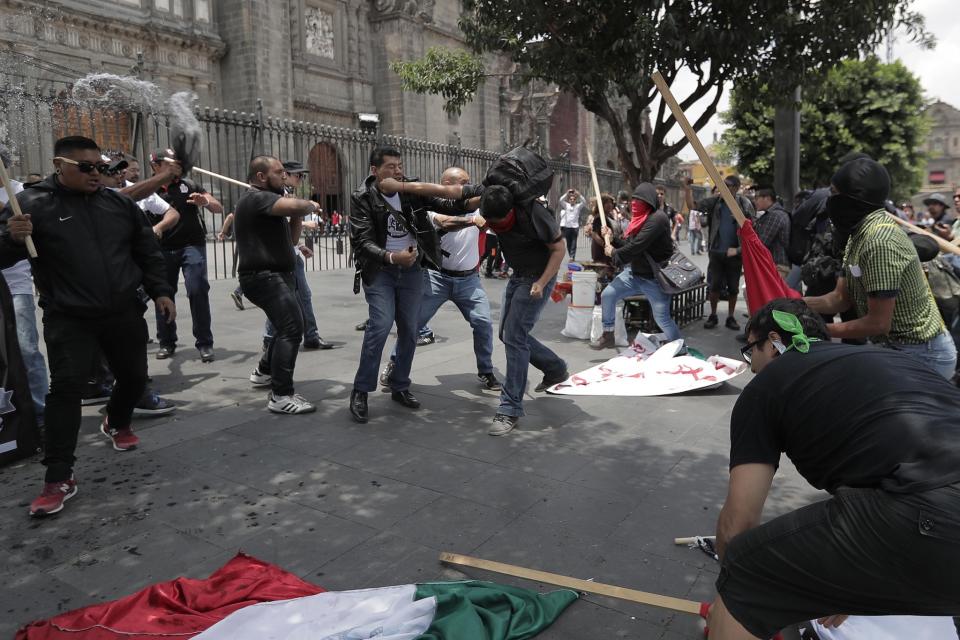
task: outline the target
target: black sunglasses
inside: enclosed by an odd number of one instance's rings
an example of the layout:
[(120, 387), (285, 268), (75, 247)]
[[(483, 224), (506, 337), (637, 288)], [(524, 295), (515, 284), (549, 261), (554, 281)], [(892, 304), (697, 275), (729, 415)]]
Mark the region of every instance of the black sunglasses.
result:
[(743, 359), (746, 363), (751, 364), (752, 362), (752, 350), (756, 347), (762, 344), (767, 338), (765, 337), (758, 340), (749, 343), (740, 348), (741, 355)]
[(79, 171), (86, 174), (92, 173), (95, 169), (99, 174), (107, 174), (110, 167), (110, 165), (106, 163), (94, 163), (83, 161), (76, 161), (72, 159), (58, 156), (53, 159), (55, 160), (59, 160), (76, 166)]

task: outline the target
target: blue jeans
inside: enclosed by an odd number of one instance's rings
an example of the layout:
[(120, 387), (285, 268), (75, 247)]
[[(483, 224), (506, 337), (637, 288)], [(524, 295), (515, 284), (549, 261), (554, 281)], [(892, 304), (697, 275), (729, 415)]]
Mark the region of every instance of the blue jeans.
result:
[(698, 230), (688, 229), (688, 238), (690, 245), (690, 250), (691, 254), (702, 254), (702, 231)]
[(956, 370), (957, 356), (957, 349), (952, 337), (948, 332), (944, 331), (926, 343), (918, 344), (897, 344), (896, 349), (905, 352), (926, 365), (948, 380), (952, 379)]
[(39, 349), (36, 316), (36, 307), (33, 294), (13, 294), (12, 299), (15, 312), (18, 343), (28, 380), (31, 395), (36, 411), (38, 423), (44, 424), (45, 399), (49, 389), (47, 368), (44, 358)]
[(550, 296), (555, 284), (555, 279), (551, 280), (544, 289), (542, 297), (538, 299), (530, 297), (530, 287), (538, 278), (517, 276), (509, 278), (503, 298), (498, 336), (505, 346), (507, 364), (498, 413), (516, 417), (523, 416), (523, 394), (526, 388), (528, 368), (531, 364), (549, 377), (558, 377), (567, 371), (567, 363), (530, 334)]
[(396, 266), (385, 266), (376, 275), (370, 285), (364, 284), (363, 288), (368, 307), (368, 321), (363, 340), (359, 365), (355, 376), (354, 387), (357, 391), (370, 392), (378, 388), (378, 372), (383, 349), (394, 321), (397, 327), (397, 353), (395, 366), (390, 378), (391, 391), (404, 391), (410, 388), (410, 372), (416, 347), (418, 322), (423, 294), (423, 276), (420, 267), (403, 268)]
[[(441, 306), (448, 301), (452, 301), (472, 328), (474, 348), (478, 373), (492, 373), (493, 333), (489, 300), (481, 284), (478, 272), (462, 277), (449, 276), (434, 270), (424, 270), (424, 290), (418, 325), (420, 335), (428, 335), (432, 333), (427, 325)], [(395, 359), (397, 350), (395, 345), (390, 358)]]
[[(294, 274), (296, 291), (304, 321), (304, 342), (319, 340), (320, 337), (312, 304), (312, 293), (306, 279), (305, 264), (302, 258), (298, 254)], [(275, 330), (269, 319), (265, 322), (264, 335), (265, 340), (271, 340), (275, 335)]]
[(603, 331), (615, 331), (616, 303), (624, 298), (642, 293), (650, 304), (655, 321), (662, 331), (666, 334), (667, 340), (672, 341), (682, 337), (679, 329), (670, 314), (670, 308), (671, 296), (663, 292), (659, 284), (655, 279), (636, 276), (628, 268), (619, 274), (603, 291), (601, 297)]
[[(210, 288), (207, 275), (206, 245), (191, 245), (178, 250), (163, 250), (167, 268), (166, 273), (168, 283), (176, 294), (181, 270), (183, 271), (185, 286), (189, 302), (196, 348), (212, 347), (213, 341), (211, 326), (211, 313), (208, 293)], [(165, 317), (157, 311), (157, 325), (158, 341), (161, 346), (175, 347), (178, 339), (176, 322), (168, 323)]]

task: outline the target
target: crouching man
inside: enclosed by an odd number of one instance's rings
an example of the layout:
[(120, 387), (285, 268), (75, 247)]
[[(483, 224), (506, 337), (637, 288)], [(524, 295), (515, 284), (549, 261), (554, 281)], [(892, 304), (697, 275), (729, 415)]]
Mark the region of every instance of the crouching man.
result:
[[(827, 627), (841, 624), (847, 615), (960, 615), (960, 453), (960, 390), (907, 354), (887, 349), (831, 343), (821, 318), (798, 299), (772, 301), (750, 319), (743, 354), (757, 376), (745, 387), (731, 415), (730, 488), (717, 524), (717, 544), (722, 566), (708, 623), (711, 640), (768, 638), (791, 624), (819, 618)], [(759, 525), (760, 517), (782, 452), (786, 454), (810, 485), (828, 491), (832, 497)]]

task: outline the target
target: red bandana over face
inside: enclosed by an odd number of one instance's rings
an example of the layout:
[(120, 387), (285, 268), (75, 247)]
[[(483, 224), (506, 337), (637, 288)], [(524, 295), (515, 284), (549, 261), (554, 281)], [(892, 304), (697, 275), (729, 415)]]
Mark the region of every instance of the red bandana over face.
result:
[(642, 200), (636, 199), (631, 199), (631, 219), (627, 228), (624, 233), (624, 237), (629, 237), (636, 234), (640, 229), (653, 210), (652, 206)]
[(492, 220), (487, 220), (487, 226), (498, 234), (504, 233), (512, 229), (516, 221), (515, 209), (511, 209), (505, 217), (498, 221)]

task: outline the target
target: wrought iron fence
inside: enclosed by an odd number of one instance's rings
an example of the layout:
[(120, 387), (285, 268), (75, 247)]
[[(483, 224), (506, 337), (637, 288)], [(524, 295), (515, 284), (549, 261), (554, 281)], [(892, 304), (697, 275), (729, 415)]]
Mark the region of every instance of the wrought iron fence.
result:
[[(368, 154), (376, 144), (389, 144), (401, 150), (406, 174), (435, 182), (446, 167), (461, 166), (476, 180), (481, 179), (500, 152), (392, 136), (379, 136), (370, 132), (264, 115), (260, 107), (253, 114), (203, 106), (195, 111), (202, 129), (202, 150), (198, 166), (243, 181), (249, 160), (257, 154), (272, 154), (282, 159), (302, 161), (310, 173), (304, 183), (302, 196), (317, 200), (332, 219), (305, 236), (315, 255), (306, 261), (309, 271), (352, 267), (347, 225), (350, 208), (350, 195), (369, 174)], [(94, 105), (73, 101), (66, 92), (29, 90), (9, 85), (0, 88), (0, 141), (7, 140), (14, 151), (13, 173), (21, 178), (31, 173), (43, 174), (51, 169), (53, 140), (66, 135), (85, 135), (96, 140), (104, 150), (125, 152), (139, 159), (145, 171), (150, 150), (169, 146), (169, 116), (116, 105)], [(231, 238), (218, 239), (225, 214), (232, 210), (242, 191), (241, 187), (194, 173), (193, 179), (223, 202), (224, 214), (203, 213), (208, 237), (208, 260), (211, 279), (234, 277), (236, 268), (235, 244)], [(556, 176), (548, 200), (552, 206), (571, 187), (585, 194), (593, 192), (589, 168), (561, 159), (552, 159)], [(602, 191), (615, 194), (625, 187), (620, 172), (601, 169), (597, 171)]]

